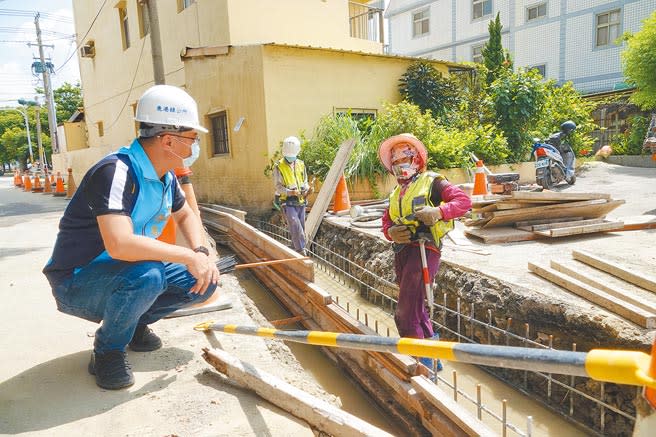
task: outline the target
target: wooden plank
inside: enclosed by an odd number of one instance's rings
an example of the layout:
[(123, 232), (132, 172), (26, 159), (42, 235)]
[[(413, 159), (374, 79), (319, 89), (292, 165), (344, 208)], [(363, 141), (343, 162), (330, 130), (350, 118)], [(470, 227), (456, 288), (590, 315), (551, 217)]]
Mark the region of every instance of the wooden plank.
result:
[[(536, 225), (521, 227), (524, 228), (528, 228), (525, 230), (536, 231), (540, 231), (552, 229), (565, 228), (576, 226), (586, 225), (591, 224), (596, 224), (605, 222), (604, 218), (599, 218), (595, 219), (580, 220), (570, 221), (563, 221), (554, 223), (542, 224), (536, 224)], [(519, 225), (515, 227), (520, 228)]]
[[(497, 210), (510, 210), (524, 208), (528, 208), (541, 206), (545, 206), (545, 203), (539, 202), (541, 203), (521, 202), (513, 202), (506, 201), (502, 202), (499, 202), (496, 204)], [(553, 201), (548, 203), (554, 203)]]
[(550, 264), (553, 269), (580, 281), (586, 284), (601, 290), (613, 296), (652, 313), (656, 314), (656, 305), (644, 301), (632, 296), (632, 293), (628, 290), (608, 285), (602, 282), (590, 277), (573, 267), (553, 260), (552, 259)]
[(329, 171), (324, 180), (318, 195), (307, 218), (305, 228), (307, 245), (309, 247), (316, 234), (333, 195), (339, 179), (342, 175), (349, 156), (355, 145), (355, 139), (350, 139), (345, 141), (341, 144)]
[(331, 435), (375, 436), (392, 436), (389, 433), (325, 401), (313, 396), (262, 370), (249, 363), (245, 363), (226, 352), (219, 349), (213, 349), (203, 348), (203, 357), (208, 363), (243, 387), (254, 392), (264, 399), (300, 419), (304, 420), (314, 427)]
[(536, 233), (554, 238), (559, 237), (577, 235), (599, 232), (607, 232), (620, 229), (623, 227), (623, 222), (605, 222), (603, 223), (591, 224), (576, 226), (565, 227), (540, 231), (533, 231)]
[(572, 221), (582, 220), (584, 217), (563, 217), (559, 218), (553, 218), (532, 220), (520, 221), (516, 222), (516, 227), (530, 227), (528, 226), (547, 224)]
[(608, 200), (602, 199), (595, 199), (593, 200), (588, 200), (584, 201), (572, 202), (565, 204), (554, 204), (530, 208), (519, 211), (515, 211), (511, 210), (507, 211), (499, 211), (492, 213), (492, 217), (501, 217), (527, 214), (534, 214), (539, 213), (543, 216), (554, 210), (559, 210), (567, 208), (584, 207), (602, 204), (606, 204)]
[(645, 215), (638, 216), (622, 217), (620, 218), (624, 223), (623, 231), (645, 230), (650, 229), (656, 229), (656, 216), (654, 215), (645, 214)]
[(447, 394), (443, 390), (426, 378), (422, 376), (416, 376), (411, 378), (411, 383), (413, 387), (418, 392), (424, 395), (427, 400), (433, 405), (451, 421), (455, 423), (467, 436), (479, 436), (483, 437), (488, 436), (492, 437), (498, 435), (479, 420), (462, 406), (452, 399), (452, 395)]
[[(588, 204), (577, 206), (551, 205), (547, 207), (530, 208), (521, 210), (515, 213), (511, 211), (500, 211), (491, 214), (498, 214), (511, 213), (509, 216), (494, 217), (483, 226), (485, 227), (502, 226), (519, 221), (530, 220), (542, 218), (553, 218), (579, 216), (586, 218), (593, 218), (602, 217), (621, 205), (626, 202), (622, 200), (615, 200), (600, 204)], [(555, 208), (547, 211), (540, 210), (543, 208)]]
[(586, 251), (580, 250), (573, 250), (572, 254), (573, 258), (598, 269), (620, 278), (628, 282), (653, 292), (656, 292), (656, 279), (655, 277), (636, 272), (631, 272), (619, 264), (604, 260)]
[(529, 241), (546, 238), (546, 237), (529, 232), (509, 227), (499, 227), (490, 229), (484, 228), (465, 228), (464, 233), (471, 236), (482, 239), (485, 244), (505, 243), (523, 241)]
[(518, 191), (511, 192), (512, 200), (541, 200), (564, 201), (582, 201), (600, 199), (605, 199), (610, 200), (611, 198), (610, 194), (604, 193), (568, 193), (549, 191), (536, 192)]
[(575, 279), (547, 267), (542, 267), (530, 262), (528, 264), (529, 270), (557, 285), (558, 285), (585, 299), (635, 323), (644, 328), (651, 329), (656, 328), (656, 314), (638, 307), (627, 302), (623, 299), (618, 298)]

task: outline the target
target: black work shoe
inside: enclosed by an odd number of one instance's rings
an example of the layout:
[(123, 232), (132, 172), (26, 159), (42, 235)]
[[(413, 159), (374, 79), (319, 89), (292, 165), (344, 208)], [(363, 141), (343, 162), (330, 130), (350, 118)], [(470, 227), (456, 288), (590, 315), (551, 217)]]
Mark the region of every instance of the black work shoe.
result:
[(95, 375), (96, 383), (101, 388), (112, 390), (116, 390), (131, 386), (135, 382), (133, 374), (127, 361), (127, 353), (120, 351), (109, 351), (103, 354), (93, 352), (88, 367), (89, 374)]
[(157, 350), (163, 346), (160, 338), (146, 325), (138, 325), (132, 339), (129, 344), (130, 349), (137, 352), (145, 352)]

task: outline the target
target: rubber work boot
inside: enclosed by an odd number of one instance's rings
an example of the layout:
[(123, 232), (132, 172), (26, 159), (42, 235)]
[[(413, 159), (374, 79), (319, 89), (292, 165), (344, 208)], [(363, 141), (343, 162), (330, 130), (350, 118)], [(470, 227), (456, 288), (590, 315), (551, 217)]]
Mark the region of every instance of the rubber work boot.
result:
[[(435, 370), (439, 372), (443, 370), (443, 365), (439, 359), (435, 360), (431, 358), (427, 357), (421, 357), (417, 359), (421, 364), (427, 367), (431, 372), (431, 379), (436, 379), (433, 373)], [(439, 334), (436, 333), (429, 339), (437, 341), (440, 339)]]
[(132, 339), (129, 344), (130, 349), (137, 352), (145, 352), (157, 350), (163, 346), (160, 338), (146, 325), (138, 325)]
[(112, 390), (116, 390), (132, 386), (135, 382), (134, 377), (127, 359), (127, 353), (120, 351), (109, 351), (103, 354), (93, 352), (88, 366), (88, 370), (91, 375), (95, 375), (96, 383), (101, 388)]

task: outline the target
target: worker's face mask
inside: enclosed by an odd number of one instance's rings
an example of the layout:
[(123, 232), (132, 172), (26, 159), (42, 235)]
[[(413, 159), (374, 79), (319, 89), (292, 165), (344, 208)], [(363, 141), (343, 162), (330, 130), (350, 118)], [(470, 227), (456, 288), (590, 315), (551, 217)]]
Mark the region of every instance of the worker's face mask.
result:
[(416, 175), (418, 171), (417, 167), (411, 162), (403, 162), (405, 163), (393, 164), (392, 167), (392, 172), (397, 179), (404, 180), (410, 179)]
[(285, 158), (289, 163), (293, 163), (297, 158), (296, 156), (285, 156)]
[[(199, 138), (195, 138), (191, 146), (191, 154), (189, 157), (183, 158), (178, 155), (174, 152), (171, 152), (177, 157), (182, 159), (184, 167), (191, 167), (193, 163), (197, 160), (200, 154)], [(177, 141), (185, 143), (183, 141), (178, 139), (177, 136), (173, 136)]]

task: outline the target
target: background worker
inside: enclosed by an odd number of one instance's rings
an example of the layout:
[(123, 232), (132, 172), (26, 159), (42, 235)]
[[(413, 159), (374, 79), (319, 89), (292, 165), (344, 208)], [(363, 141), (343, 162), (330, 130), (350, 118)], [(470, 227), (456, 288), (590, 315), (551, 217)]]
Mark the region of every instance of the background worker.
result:
[(300, 140), (293, 135), (284, 139), (282, 147), (283, 158), (278, 161), (273, 170), (273, 176), (277, 198), (278, 198), (287, 221), (293, 247), (298, 252), (305, 255), (305, 213), (307, 202), (305, 198), (310, 190), (304, 162), (297, 158), (300, 148)]
[[(132, 385), (135, 381), (125, 353), (127, 345), (134, 351), (152, 351), (161, 347), (162, 341), (147, 326), (177, 309), (206, 300), (215, 290), (219, 275), (214, 256), (203, 246), (204, 232), (198, 216), (188, 205), (172, 170), (177, 167), (189, 167), (199, 155), (198, 132), (208, 132), (199, 123), (196, 102), (183, 90), (169, 85), (157, 85), (147, 90), (138, 102), (135, 120), (140, 122), (139, 137), (129, 145), (102, 159), (87, 172), (64, 213), (52, 256), (43, 270), (50, 283), (59, 311), (96, 322), (102, 322), (95, 335), (94, 350), (88, 368), (101, 388), (118, 389)], [(156, 240), (171, 214), (193, 249), (169, 244)]]
[[(396, 280), (399, 285), (399, 297), (395, 315), (395, 323), (401, 337), (418, 338), (436, 338), (424, 300), (426, 294), (422, 268), (419, 238), (426, 238), (425, 248), (429, 279), (431, 286), (439, 268), (441, 255), (442, 237), (453, 228), (453, 219), (463, 215), (471, 208), (471, 200), (461, 189), (451, 184), (442, 176), (427, 170), (427, 152), (424, 144), (411, 134), (400, 134), (387, 139), (379, 146), (379, 158), (386, 169), (396, 177), (398, 184), (389, 196), (389, 208), (385, 211), (382, 219), (384, 236), (394, 242)], [(421, 363), (432, 369), (434, 364), (430, 358), (421, 358)], [(442, 369), (438, 360), (438, 370)]]

